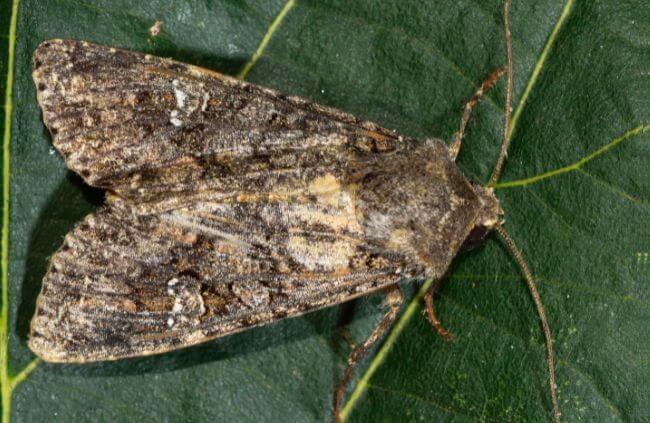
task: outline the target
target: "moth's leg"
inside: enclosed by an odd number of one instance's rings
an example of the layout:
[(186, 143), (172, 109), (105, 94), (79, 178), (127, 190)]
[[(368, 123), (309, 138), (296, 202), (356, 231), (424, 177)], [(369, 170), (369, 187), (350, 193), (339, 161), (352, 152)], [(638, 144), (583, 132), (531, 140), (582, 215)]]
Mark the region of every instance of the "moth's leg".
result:
[(431, 286), (426, 292), (423, 297), (425, 308), (425, 313), (427, 317), (429, 322), (438, 335), (446, 341), (451, 341), (453, 338), (453, 334), (448, 331), (444, 328), (439, 320), (436, 315), (433, 303), (433, 296), (441, 281), (437, 280)]
[(334, 393), (334, 418), (335, 422), (340, 422), (340, 412), (346, 387), (356, 365), (373, 346), (390, 329), (396, 318), (403, 302), (403, 296), (399, 286), (394, 285), (385, 289), (386, 299), (385, 304), (388, 308), (384, 316), (374, 329), (368, 338), (362, 343), (354, 348), (349, 356), (347, 366), (341, 379), (338, 384)]
[(356, 345), (354, 341), (351, 337), (349, 332), (347, 329), (343, 328), (341, 332), (341, 335), (344, 340), (347, 344), (350, 349), (352, 349), (356, 348)]
[(472, 110), (479, 100), (495, 83), (504, 72), (505, 68), (502, 67), (495, 70), (486, 78), (470, 100), (465, 104), (463, 114), (460, 123), (459, 129), (455, 134), (451, 144), (449, 147), (449, 152), (452, 160), (456, 160), (462, 145), (462, 140), (466, 126)]

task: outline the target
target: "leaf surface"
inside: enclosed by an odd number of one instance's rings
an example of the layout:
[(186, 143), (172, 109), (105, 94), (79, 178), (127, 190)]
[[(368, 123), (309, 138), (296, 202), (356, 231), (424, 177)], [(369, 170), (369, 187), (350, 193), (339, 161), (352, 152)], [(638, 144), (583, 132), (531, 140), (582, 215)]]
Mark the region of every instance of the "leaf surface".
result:
[[(501, 2), (494, 0), (484, 2), (358, 1), (230, 1), (22, 0), (19, 4), (15, 37), (2, 38), (2, 88), (6, 88), (7, 43), (15, 43), (8, 177), (2, 181), (10, 187), (6, 277), (8, 347), (7, 374), (14, 377), (35, 358), (25, 345), (29, 324), (48, 259), (76, 222), (103, 202), (103, 193), (90, 189), (66, 169), (42, 123), (31, 77), (31, 53), (41, 41), (51, 38), (75, 38), (169, 57), (235, 75), (248, 67), (245, 79), (341, 109), (411, 136), (450, 139), (457, 127), (463, 104), (491, 71), (504, 63)], [(647, 387), (650, 338), (647, 331), (650, 275), (650, 79), (650, 9), (640, 0), (589, 2), (546, 0), (535, 2), (515, 1), (511, 11), (514, 64), (514, 129), (504, 173), (497, 194), (506, 213), (506, 228), (523, 251), (537, 281), (555, 339), (559, 403), (566, 421), (642, 421), (650, 415)], [(13, 391), (10, 414), (14, 421), (287, 421), (329, 421), (333, 391), (350, 349), (340, 336), (345, 327), (355, 342), (361, 342), (381, 316), (379, 294), (365, 299), (162, 356), (88, 365), (37, 365)], [(513, 261), (494, 235), (481, 247), (458, 257), (440, 293), (436, 309), (445, 326), (457, 336), (446, 344), (431, 331), (416, 303), (406, 305), (399, 331), (389, 338), (389, 347), (370, 355), (360, 368), (359, 377), (372, 368), (349, 407), (349, 421), (474, 421), (546, 421), (550, 415), (543, 342), (534, 308)], [(477, 182), (486, 183), (498, 150), (505, 88), (502, 80), (475, 109), (458, 163)], [(10, 19), (11, 3), (4, 1), (0, 16), (4, 36)], [(152, 38), (147, 29), (160, 20), (162, 33)], [(417, 283), (404, 284), (412, 299)], [(284, 7), (287, 15), (272, 23)]]

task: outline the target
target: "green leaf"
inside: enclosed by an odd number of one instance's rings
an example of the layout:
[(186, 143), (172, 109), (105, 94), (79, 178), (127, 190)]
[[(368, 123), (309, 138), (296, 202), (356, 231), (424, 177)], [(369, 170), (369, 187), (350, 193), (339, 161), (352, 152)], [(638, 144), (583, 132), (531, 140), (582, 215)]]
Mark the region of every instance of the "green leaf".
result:
[[(40, 115), (31, 78), (31, 54), (40, 41), (50, 38), (74, 38), (171, 57), (233, 75), (245, 71), (247, 80), (345, 110), (411, 136), (450, 139), (458, 124), (463, 104), (490, 72), (504, 63), (501, 1), (413, 1), (231, 1), (23, 0), (18, 3), (15, 33), (10, 32), (11, 2), (4, 0), (0, 9), (2, 98), (12, 102), (3, 186), (10, 189), (3, 242), (3, 310), (8, 319), (0, 319), (0, 364), (3, 416), (18, 421), (287, 421), (328, 421), (331, 417), (332, 391), (343, 370), (349, 348), (340, 335), (345, 327), (356, 342), (361, 342), (381, 316), (379, 295), (166, 355), (91, 365), (38, 365), (26, 345), (29, 323), (48, 259), (77, 220), (101, 204), (104, 195), (83, 185), (54, 152)], [(547, 0), (534, 2), (518, 0), (511, 7), (514, 63), (514, 124), (508, 158), (497, 194), (506, 213), (506, 228), (519, 245), (536, 278), (555, 340), (558, 394), (563, 417), (568, 421), (642, 421), (650, 415), (647, 387), (650, 340), (647, 328), (650, 294), (650, 137), (649, 66), (650, 11), (642, 0), (588, 2)], [(551, 418), (543, 340), (534, 308), (513, 260), (494, 235), (480, 248), (458, 256), (440, 293), (437, 311), (445, 326), (455, 334), (455, 341), (446, 344), (431, 331), (417, 302), (407, 303), (398, 328), (379, 352), (372, 353), (358, 371), (363, 380), (347, 408), (350, 421), (480, 420), (543, 421)], [(475, 109), (459, 160), (460, 167), (478, 183), (486, 182), (498, 152), (505, 87), (502, 80)], [(7, 68), (14, 62), (12, 99), (6, 96)], [(146, 30), (157, 21), (162, 21), (162, 33), (152, 38)], [(404, 284), (411, 298), (418, 284)], [(37, 364), (33, 371), (20, 373), (30, 363)]]

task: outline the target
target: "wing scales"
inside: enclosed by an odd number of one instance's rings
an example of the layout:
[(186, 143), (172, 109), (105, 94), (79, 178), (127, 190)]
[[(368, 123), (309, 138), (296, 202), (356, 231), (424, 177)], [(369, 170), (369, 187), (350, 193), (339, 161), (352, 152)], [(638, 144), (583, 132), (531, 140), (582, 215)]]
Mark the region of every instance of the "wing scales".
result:
[[(200, 342), (284, 317), (293, 316), (352, 298), (359, 292), (367, 292), (395, 282), (394, 263), (378, 254), (370, 255), (352, 235), (339, 236), (335, 228), (320, 227), (321, 233), (297, 230), (293, 225), (302, 223), (292, 217), (303, 213), (285, 204), (269, 204), (263, 207), (249, 203), (235, 207), (213, 204), (194, 205), (192, 209), (164, 213), (159, 216), (136, 216), (129, 210), (113, 206), (104, 208), (84, 220), (67, 236), (64, 244), (53, 257), (38, 300), (30, 338), (30, 347), (48, 361), (94, 361), (158, 353)], [(271, 228), (262, 215), (284, 215), (288, 226)], [(252, 216), (237, 222), (230, 220), (239, 216)]]
[(242, 173), (266, 172), (270, 169), (323, 167), (332, 166), (359, 149), (400, 149), (413, 146), (374, 124), (328, 108), (311, 104), (299, 98), (283, 96), (275, 92), (192, 66), (133, 52), (128, 52), (72, 40), (52, 40), (41, 44), (34, 54), (35, 69), (33, 75), (45, 122), (53, 134), (55, 147), (61, 152), (70, 168), (81, 175), (91, 185), (108, 189), (132, 201), (154, 198), (165, 192), (221, 190), (220, 181), (236, 182)]
[[(164, 352), (350, 299), (397, 282), (400, 272), (440, 276), (475, 223), (480, 205), (471, 186), (450, 161), (446, 148), (441, 143), (419, 143), (352, 116), (195, 67), (145, 55), (75, 41), (55, 40), (41, 44), (34, 54), (34, 77), (44, 120), (69, 168), (82, 176), (91, 185), (108, 189), (107, 205), (78, 224), (52, 258), (39, 298), (30, 336), (30, 348), (47, 361), (76, 362), (113, 359)], [(447, 220), (455, 222), (442, 230), (430, 231)]]

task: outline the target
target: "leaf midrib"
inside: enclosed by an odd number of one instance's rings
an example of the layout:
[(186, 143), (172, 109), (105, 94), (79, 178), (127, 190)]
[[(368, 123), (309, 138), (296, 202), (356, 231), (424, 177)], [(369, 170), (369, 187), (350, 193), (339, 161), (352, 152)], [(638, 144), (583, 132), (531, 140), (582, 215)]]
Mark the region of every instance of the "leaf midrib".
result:
[(2, 232), (0, 242), (1, 255), (0, 260), (0, 288), (2, 292), (0, 300), (2, 308), (0, 312), (0, 397), (2, 409), (2, 423), (9, 423), (11, 408), (11, 398), (12, 392), (16, 385), (12, 383), (12, 379), (9, 374), (8, 363), (8, 310), (9, 306), (8, 283), (9, 242), (10, 182), (10, 147), (12, 112), (12, 97), (13, 93), (16, 34), (17, 19), (19, 4), (19, 0), (13, 0), (12, 5), (8, 39), (7, 66), (7, 78), (5, 88), (5, 100), (4, 104), (5, 114), (2, 148), (3, 161), (2, 192), (3, 197), (2, 210)]

